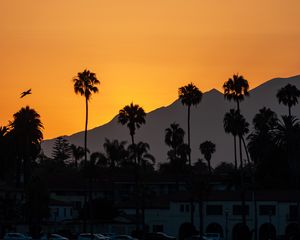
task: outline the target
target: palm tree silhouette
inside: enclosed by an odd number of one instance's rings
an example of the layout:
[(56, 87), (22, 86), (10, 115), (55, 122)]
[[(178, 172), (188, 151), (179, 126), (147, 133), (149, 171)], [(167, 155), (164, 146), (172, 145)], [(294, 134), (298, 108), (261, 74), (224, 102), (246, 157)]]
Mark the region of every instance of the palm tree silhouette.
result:
[[(178, 93), (182, 104), (187, 106), (188, 108), (188, 145), (189, 149), (188, 154), (189, 166), (191, 170), (192, 163), (191, 165), (191, 153), (190, 132), (190, 109), (192, 105), (198, 105), (200, 102), (202, 98), (202, 92), (192, 83), (191, 83), (187, 85), (179, 88)], [(193, 189), (192, 191), (193, 185), (193, 175), (191, 172), (190, 176), (191, 194), (190, 209), (191, 207), (191, 224), (194, 225), (194, 202)]]
[(225, 132), (228, 133), (232, 134), (234, 141), (234, 162), (235, 170), (237, 170), (237, 161), (236, 140), (237, 132), (236, 123), (237, 115), (237, 111), (233, 109), (229, 109), (231, 110), (225, 114), (223, 122)]
[[(179, 100), (180, 99), (182, 104), (187, 106), (188, 108), (188, 144), (189, 148), (191, 148), (190, 139), (190, 109), (192, 105), (198, 105), (200, 102), (202, 98), (202, 92), (192, 83), (191, 83), (187, 85), (179, 88), (178, 92), (179, 96)], [(191, 150), (188, 156), (189, 158), (189, 166), (191, 166)]]
[(171, 147), (174, 153), (175, 157), (178, 155), (178, 149), (181, 144), (183, 144), (184, 140), (185, 131), (176, 123), (172, 123), (169, 128), (165, 129), (165, 142), (167, 145), (167, 146)]
[(134, 145), (130, 145), (128, 148), (129, 153), (133, 153), (129, 158), (135, 159), (135, 155), (137, 159), (137, 163), (141, 169), (146, 169), (147, 166), (152, 165), (155, 163), (155, 159), (154, 156), (149, 153), (150, 147), (149, 143), (139, 142), (138, 143)]
[[(282, 116), (282, 120), (278, 122), (276, 129), (274, 131), (274, 136), (273, 140), (276, 145), (286, 154), (289, 168), (290, 172), (293, 177), (297, 177), (298, 173), (299, 165), (298, 160), (300, 144), (300, 122), (296, 117), (292, 116)], [(292, 180), (291, 184), (296, 184), (297, 188), (299, 185), (299, 179), (290, 179)]]
[(25, 186), (29, 181), (31, 176), (31, 160), (35, 159), (38, 154), (40, 150), (40, 144), (43, 138), (43, 125), (41, 121), (40, 116), (36, 111), (28, 106), (24, 107), (26, 108), (21, 108), (21, 110), (13, 115), (13, 121), (8, 125), (11, 129), (10, 133), (13, 137), (16, 142), (18, 163), (17, 172), (17, 185), (21, 184), (20, 183), (21, 166), (23, 165), (24, 169), (24, 182)]
[(273, 132), (277, 125), (278, 119), (276, 113), (269, 108), (263, 107), (265, 108), (260, 109), (253, 119), (253, 123), (254, 129), (252, 133), (248, 137), (249, 142), (248, 143), (248, 147), (251, 157), (255, 163), (259, 163), (265, 159), (272, 150), (273, 143), (272, 138), (273, 140)]
[[(236, 122), (237, 133), (239, 137), (239, 139), (241, 139), (243, 143), (244, 149), (246, 153), (248, 165), (250, 162), (250, 160), (247, 147), (245, 142), (244, 135), (248, 133), (249, 131), (249, 124), (240, 112), (237, 112), (237, 124)], [(240, 159), (242, 159), (242, 150), (240, 147)], [(241, 160), (241, 168), (243, 168), (243, 163)]]
[(208, 164), (209, 173), (211, 174), (211, 162), (210, 162), (212, 155), (216, 150), (216, 146), (213, 142), (209, 141), (204, 141), (204, 142), (200, 144), (199, 148), (201, 152), (204, 156), (204, 157)]
[(78, 163), (85, 155), (85, 151), (83, 147), (74, 145), (75, 144), (71, 144), (70, 148), (71, 150), (71, 154), (73, 158), (74, 162), (74, 164), (75, 168), (78, 168)]
[[(244, 100), (244, 96), (249, 96), (249, 86), (248, 82), (242, 75), (234, 74), (233, 77), (228, 79), (228, 81), (223, 84), (224, 94), (225, 99), (231, 101), (231, 100), (235, 101), (237, 105), (237, 110), (239, 114), (240, 112), (240, 102)], [(242, 147), (241, 145), (242, 139), (239, 135), (239, 140), (240, 158), (240, 162), (242, 162)]]
[(110, 140), (106, 138), (104, 143), (103, 145), (106, 155), (107, 161), (109, 164), (111, 168), (122, 165), (122, 162), (127, 160), (128, 154), (128, 153), (126, 149), (125, 150), (126, 141)]
[(85, 123), (84, 145), (84, 158), (85, 164), (87, 161), (87, 137), (88, 117), (88, 103), (93, 93), (97, 93), (99, 91), (97, 87), (100, 83), (100, 81), (96, 78), (96, 74), (87, 70), (82, 71), (84, 72), (79, 72), (75, 78), (73, 79), (74, 85), (74, 89), (75, 93), (85, 97), (86, 114)]
[(300, 96), (300, 91), (296, 86), (289, 84), (288, 84), (285, 86), (278, 90), (276, 97), (278, 98), (279, 104), (282, 103), (286, 106), (288, 106), (288, 116), (291, 116), (291, 107), (297, 104), (298, 104), (298, 99)]
[[(118, 122), (124, 125), (126, 124), (129, 130), (130, 135), (133, 148), (136, 149), (135, 144), (135, 140), (134, 138), (136, 129), (141, 127), (142, 124), (145, 124), (145, 118), (146, 114), (143, 108), (136, 104), (131, 103), (130, 105), (126, 105), (124, 108), (119, 111), (118, 120)], [(139, 195), (140, 190), (138, 184), (139, 180), (137, 156), (136, 152), (134, 152), (135, 172), (136, 197), (136, 231), (139, 231)], [(144, 231), (144, 227), (143, 225), (143, 229)]]
[(248, 82), (242, 75), (234, 74), (233, 77), (228, 79), (228, 81), (223, 84), (224, 94), (225, 99), (229, 100), (230, 101), (232, 100), (237, 103), (237, 110), (240, 111), (240, 102), (244, 100), (244, 96), (249, 96), (249, 91), (248, 93), (249, 87)]
[(145, 118), (146, 114), (143, 108), (138, 105), (131, 103), (130, 105), (126, 105), (124, 108), (119, 111), (118, 120), (122, 125), (125, 125), (126, 124), (129, 130), (131, 138), (132, 145), (135, 145), (134, 137), (136, 129), (141, 127), (142, 124), (145, 124)]
[[(100, 81), (96, 78), (96, 74), (87, 70), (82, 71), (84, 72), (79, 72), (75, 78), (73, 80), (75, 93), (85, 97), (85, 103), (86, 111), (84, 141), (84, 163), (86, 169), (87, 167), (87, 137), (88, 117), (88, 103), (93, 93), (97, 93), (99, 91), (97, 87), (100, 83)], [(91, 199), (91, 195), (90, 191), (91, 185), (91, 177), (89, 180), (89, 191), (90, 201)], [(86, 221), (84, 221), (83, 229), (85, 232), (86, 226)], [(85, 195), (85, 203), (87, 203), (87, 199)], [(83, 219), (86, 220), (86, 218)]]

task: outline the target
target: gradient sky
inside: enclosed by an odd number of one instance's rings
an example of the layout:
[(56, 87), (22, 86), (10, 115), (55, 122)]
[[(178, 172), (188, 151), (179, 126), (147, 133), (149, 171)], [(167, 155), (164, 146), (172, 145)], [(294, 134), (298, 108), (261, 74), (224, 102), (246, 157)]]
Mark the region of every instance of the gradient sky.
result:
[[(252, 88), (273, 77), (287, 77), (300, 74), (300, 0), (294, 0), (118, 0), (0, 0), (0, 59), (1, 83), (0, 106), (1, 112), (0, 125), (6, 125), (14, 113), (24, 106), (28, 105), (36, 109), (40, 114), (45, 127), (44, 134), (47, 139), (84, 130), (84, 99), (73, 92), (72, 78), (79, 72), (86, 68), (96, 73), (101, 82), (99, 94), (93, 96), (90, 105), (89, 129), (105, 123), (112, 119), (122, 107), (132, 101), (139, 104), (148, 112), (164, 105), (168, 105), (176, 99), (178, 88), (193, 81), (203, 92), (214, 88), (221, 90), (222, 84), (234, 73), (240, 73), (248, 80)], [(19, 93), (32, 87), (32, 95), (19, 99)]]

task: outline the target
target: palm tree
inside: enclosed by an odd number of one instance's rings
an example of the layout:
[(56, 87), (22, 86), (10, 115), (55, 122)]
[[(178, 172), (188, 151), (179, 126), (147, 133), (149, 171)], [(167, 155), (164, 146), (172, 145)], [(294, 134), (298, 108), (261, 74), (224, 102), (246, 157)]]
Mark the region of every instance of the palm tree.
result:
[(88, 103), (93, 93), (97, 93), (99, 91), (97, 87), (100, 83), (100, 81), (96, 78), (96, 74), (87, 70), (82, 71), (84, 72), (79, 72), (75, 78), (73, 79), (74, 85), (74, 89), (75, 93), (85, 97), (86, 116), (85, 120), (85, 124), (84, 145), (84, 150), (85, 156), (84, 160), (86, 164), (87, 161), (87, 137), (88, 117)]
[[(300, 123), (298, 119), (293, 116), (282, 116), (282, 121), (279, 121), (278, 125), (274, 131), (274, 136), (273, 140), (276, 146), (278, 146), (285, 155), (286, 156), (291, 175), (294, 177), (298, 177), (298, 170), (299, 168), (298, 157), (300, 153)], [(293, 184), (299, 185), (299, 179), (291, 179)]]
[(113, 168), (122, 164), (122, 162), (126, 161), (128, 154), (127, 150), (125, 149), (126, 141), (123, 141), (119, 142), (118, 140), (114, 140), (110, 141), (110, 140), (106, 138), (104, 143), (103, 145), (106, 155), (108, 161), (111, 168)]
[(71, 144), (70, 148), (71, 150), (71, 154), (73, 158), (74, 162), (75, 168), (78, 168), (78, 163), (85, 155), (85, 151), (83, 147), (74, 145), (75, 144)]
[(173, 151), (175, 156), (179, 155), (178, 154), (178, 149), (181, 144), (183, 144), (184, 140), (184, 137), (185, 133), (183, 129), (178, 125), (180, 124), (172, 123), (169, 128), (165, 129), (165, 142), (167, 145), (167, 146), (171, 147)]
[(118, 119), (119, 123), (120, 123), (123, 125), (127, 124), (127, 126), (129, 130), (131, 138), (132, 145), (135, 145), (134, 137), (136, 129), (141, 127), (142, 124), (145, 124), (145, 118), (146, 114), (143, 108), (138, 105), (131, 103), (130, 105), (126, 105), (124, 108), (119, 111)]
[[(191, 148), (190, 137), (190, 109), (192, 105), (195, 106), (199, 104), (201, 101), (203, 93), (192, 83), (191, 83), (187, 85), (179, 88), (178, 92), (179, 96), (179, 100), (180, 99), (182, 104), (187, 106), (188, 108), (188, 144), (189, 148)], [(188, 156), (189, 158), (189, 166), (191, 166), (191, 150)]]
[[(238, 121), (236, 123), (237, 133), (239, 137), (239, 139), (241, 139), (243, 143), (244, 149), (246, 153), (248, 165), (250, 163), (250, 159), (248, 154), (248, 150), (245, 142), (244, 135), (248, 133), (249, 131), (249, 124), (243, 116), (243, 115), (238, 112), (236, 113), (238, 114), (237, 117), (239, 118), (235, 119)], [(242, 155), (242, 150), (240, 147), (240, 152), (241, 168), (243, 168)]]
[[(231, 101), (231, 100), (235, 101), (237, 105), (237, 110), (239, 114), (240, 112), (240, 102), (244, 100), (244, 96), (249, 96), (249, 86), (248, 82), (242, 75), (234, 74), (233, 77), (228, 79), (228, 81), (223, 84), (224, 94), (225, 99)], [(241, 142), (242, 140), (240, 136), (239, 138), (239, 143), (240, 153), (242, 152), (241, 148)], [(242, 161), (242, 159), (239, 160)]]
[(236, 171), (237, 169), (237, 159), (236, 140), (237, 132), (236, 123), (237, 115), (237, 111), (233, 109), (229, 109), (231, 110), (225, 114), (223, 122), (225, 132), (228, 133), (232, 134), (234, 141), (234, 164)]
[(10, 133), (13, 137), (16, 145), (17, 151), (18, 164), (17, 171), (17, 185), (21, 184), (20, 183), (21, 166), (23, 165), (24, 169), (24, 184), (27, 184), (29, 182), (31, 173), (31, 161), (35, 159), (38, 154), (40, 150), (40, 144), (43, 138), (43, 125), (40, 119), (40, 115), (33, 109), (28, 106), (24, 107), (26, 108), (21, 108), (21, 110), (13, 115), (13, 120), (9, 126), (11, 129)]
[[(141, 127), (142, 124), (145, 124), (145, 118), (146, 114), (143, 108), (138, 105), (131, 103), (130, 105), (126, 105), (124, 108), (119, 111), (118, 120), (118, 122), (124, 125), (126, 124), (129, 130), (131, 138), (132, 145), (135, 150), (135, 144), (134, 137), (136, 129)], [(139, 228), (139, 208), (138, 204), (139, 200), (139, 185), (138, 187), (139, 178), (137, 160), (137, 155), (135, 151), (134, 155), (134, 159), (136, 167), (135, 174), (136, 196), (136, 229), (138, 232)]]
[[(191, 83), (187, 85), (179, 88), (178, 93), (182, 104), (187, 106), (188, 108), (188, 145), (189, 149), (188, 154), (189, 165), (190, 169), (192, 165), (191, 162), (191, 152), (190, 131), (190, 114), (191, 110), (190, 110), (192, 105), (197, 105), (201, 102), (203, 93), (192, 83)], [(194, 222), (194, 206), (193, 201), (194, 203), (193, 197), (193, 193), (191, 189), (191, 200), (190, 204), (191, 212), (191, 223), (193, 226)], [(191, 173), (190, 179), (190, 183), (192, 186), (193, 178), (192, 174)]]
[(288, 84), (285, 86), (278, 90), (276, 97), (278, 98), (279, 104), (282, 103), (286, 106), (288, 106), (288, 116), (291, 116), (291, 107), (297, 104), (298, 104), (298, 99), (300, 96), (300, 91), (296, 86), (289, 84)]
[[(273, 137), (273, 132), (277, 125), (278, 119), (276, 113), (269, 108), (264, 107), (258, 111), (260, 112), (255, 115), (253, 120), (254, 130), (248, 137), (249, 142), (248, 143), (248, 147), (251, 157), (256, 164), (264, 160), (270, 153), (272, 151), (273, 145), (272, 141)], [(264, 146), (263, 148), (260, 146)]]
[(140, 142), (135, 145), (131, 145), (128, 147), (128, 151), (129, 153), (133, 153), (131, 156), (131, 158), (135, 159), (135, 155), (137, 158), (137, 162), (138, 166), (145, 170), (147, 167), (148, 166), (153, 166), (154, 162), (155, 164), (155, 160), (154, 156), (149, 153), (150, 147), (150, 146), (148, 143)]
[(204, 157), (208, 164), (209, 173), (211, 174), (211, 164), (210, 162), (212, 154), (216, 151), (216, 146), (213, 142), (209, 141), (203, 141), (205, 142), (201, 143), (199, 147), (201, 152), (204, 156)]
[(234, 74), (233, 77), (228, 79), (228, 81), (223, 84), (224, 94), (225, 99), (229, 100), (230, 101), (232, 100), (236, 102), (237, 104), (237, 110), (240, 111), (240, 102), (244, 100), (244, 96), (249, 96), (249, 91), (248, 93), (249, 87), (248, 82), (242, 75)]

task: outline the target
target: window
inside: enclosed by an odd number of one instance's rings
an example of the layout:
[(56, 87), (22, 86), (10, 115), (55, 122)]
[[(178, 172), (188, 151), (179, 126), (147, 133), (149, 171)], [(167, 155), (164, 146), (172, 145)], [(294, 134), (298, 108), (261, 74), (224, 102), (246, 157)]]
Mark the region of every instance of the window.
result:
[(153, 225), (153, 232), (163, 232), (164, 230), (163, 225)]
[(187, 204), (185, 206), (185, 212), (189, 212), (190, 210), (190, 206), (191, 205)]
[(180, 207), (180, 212), (184, 212), (184, 204), (181, 204)]
[(289, 220), (292, 221), (296, 221), (297, 219), (298, 213), (298, 209), (297, 205), (290, 205), (289, 208)]
[(269, 216), (276, 215), (276, 209), (274, 205), (262, 205), (260, 206), (259, 207), (259, 215)]
[(68, 216), (67, 215), (67, 208), (64, 208), (64, 217)]
[[(243, 215), (243, 207), (242, 205), (233, 205), (232, 214), (235, 215)], [(249, 207), (247, 204), (245, 207), (244, 205), (245, 209), (244, 211), (246, 215), (249, 215)]]
[(222, 215), (223, 213), (223, 206), (221, 205), (207, 205), (206, 208), (206, 215)]

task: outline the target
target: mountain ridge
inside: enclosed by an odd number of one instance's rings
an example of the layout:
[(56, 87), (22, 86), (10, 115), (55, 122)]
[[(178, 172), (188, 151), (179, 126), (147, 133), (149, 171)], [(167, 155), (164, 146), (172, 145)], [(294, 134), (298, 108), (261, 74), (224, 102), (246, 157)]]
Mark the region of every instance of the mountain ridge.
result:
[[(235, 107), (235, 103), (226, 101), (223, 94), (214, 88), (203, 94), (202, 100), (198, 106), (191, 108), (191, 138), (192, 158), (193, 162), (202, 157), (199, 150), (200, 143), (206, 140), (213, 141), (216, 145), (216, 152), (212, 157), (212, 165), (214, 166), (222, 161), (233, 162), (233, 138), (224, 132), (223, 125), (223, 118), (226, 112), (231, 108)], [(166, 162), (168, 149), (164, 142), (164, 134), (165, 130), (171, 123), (176, 122), (186, 131), (187, 127), (187, 108), (181, 104), (180, 100), (177, 99), (167, 106), (163, 106), (147, 113), (146, 120), (146, 124), (136, 131), (136, 141), (141, 141), (148, 142), (151, 148), (151, 153), (155, 156), (158, 163)], [(269, 107), (279, 115), (287, 113), (287, 107), (278, 104), (276, 97), (277, 90), (289, 83), (293, 84), (300, 89), (300, 74), (289, 78), (274, 78), (250, 90), (250, 97), (246, 98), (241, 104), (241, 112), (251, 125), (254, 115), (264, 106)], [(88, 147), (92, 152), (97, 151), (103, 151), (103, 144), (106, 137), (111, 140), (115, 139), (130, 142), (129, 132), (126, 126), (117, 123), (117, 115), (107, 123), (89, 130), (88, 131)], [(64, 137), (71, 143), (78, 145), (83, 145), (83, 137), (84, 131)], [(42, 141), (42, 148), (45, 154), (49, 156), (55, 139)], [(295, 107), (292, 111), (296, 114), (298, 118), (300, 117), (299, 110), (298, 112)]]

